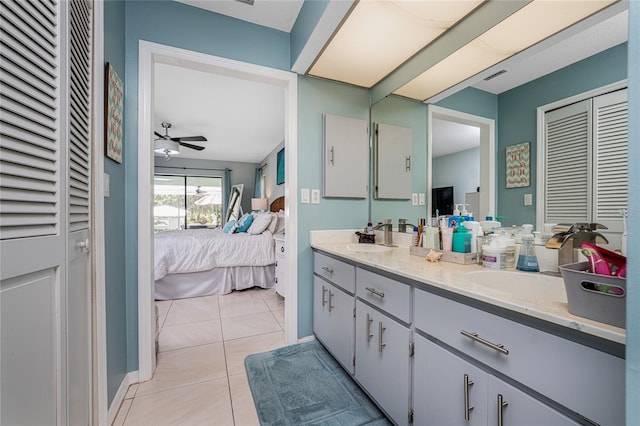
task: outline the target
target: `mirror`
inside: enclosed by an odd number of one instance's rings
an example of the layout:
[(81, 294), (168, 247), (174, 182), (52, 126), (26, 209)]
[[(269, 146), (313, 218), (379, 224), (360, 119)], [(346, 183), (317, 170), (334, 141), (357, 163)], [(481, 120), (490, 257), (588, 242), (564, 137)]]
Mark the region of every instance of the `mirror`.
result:
[(228, 206), (227, 211), (225, 217), (225, 224), (230, 220), (238, 220), (242, 214), (241, 202), (244, 184), (232, 185), (230, 193)]

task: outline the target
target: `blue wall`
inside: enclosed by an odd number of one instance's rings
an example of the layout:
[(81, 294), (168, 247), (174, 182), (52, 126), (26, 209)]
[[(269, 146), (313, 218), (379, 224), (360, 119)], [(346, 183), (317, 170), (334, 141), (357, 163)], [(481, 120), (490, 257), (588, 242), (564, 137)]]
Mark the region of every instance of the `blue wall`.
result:
[[(474, 148), (467, 150), (439, 157), (432, 159), (433, 177), (433, 188), (454, 186), (454, 203), (465, 203), (465, 194), (471, 192), (476, 192), (477, 188), (480, 184), (480, 148)], [(469, 207), (469, 211), (474, 214), (476, 219), (480, 217), (480, 212), (474, 211)]]
[(126, 1), (125, 6), (126, 16), (125, 39), (126, 43), (125, 126), (125, 144), (124, 148), (126, 192), (125, 199), (125, 233), (128, 237), (125, 245), (126, 277), (127, 355), (129, 371), (138, 370), (138, 345), (137, 250), (137, 175), (138, 53), (139, 41), (143, 40), (279, 69), (288, 71), (290, 62), (289, 51), (289, 34), (220, 15), (173, 1)]
[[(125, 261), (124, 249), (126, 245), (125, 236), (125, 166), (105, 157), (104, 162), (104, 172), (110, 176), (110, 196), (104, 199), (105, 270), (106, 323), (107, 365), (107, 381), (108, 401), (109, 405), (128, 371), (127, 358), (127, 335), (126, 330), (128, 319), (126, 314)], [(104, 2), (104, 59), (111, 64), (121, 78), (125, 78), (125, 2), (120, 0), (112, 0)], [(128, 145), (129, 141), (125, 136), (124, 145)], [(126, 154), (122, 161), (127, 162)]]
[[(532, 206), (523, 206), (523, 194), (528, 193), (536, 194), (537, 163), (536, 152), (536, 111), (537, 107), (613, 83), (627, 78), (627, 45), (624, 43), (605, 51), (499, 95), (498, 102), (497, 177), (496, 181), (499, 193), (497, 214), (508, 216), (507, 225), (527, 223), (536, 223), (536, 207), (535, 198)], [(531, 142), (531, 187), (506, 189), (505, 163), (506, 159), (505, 150), (507, 146), (527, 141)]]
[[(426, 193), (427, 179), (426, 161), (427, 149), (427, 106), (423, 103), (396, 96), (388, 96), (371, 107), (371, 121), (386, 124), (412, 128), (413, 141), (412, 152), (412, 193)], [(374, 224), (387, 218), (392, 218), (395, 225), (398, 218), (407, 218), (410, 223), (417, 224), (419, 218), (429, 217), (426, 210), (426, 206), (412, 206), (412, 200), (379, 200), (371, 199), (371, 220)]]
[[(322, 114), (326, 113), (359, 119), (369, 120), (369, 90), (347, 85), (313, 78), (300, 76), (298, 80), (298, 187), (322, 189)], [(309, 231), (314, 230), (339, 229), (354, 229), (366, 226), (368, 215), (368, 200), (331, 199), (321, 198), (320, 204), (298, 204), (298, 253), (293, 255), (293, 259), (298, 259), (298, 334), (300, 338), (312, 334), (312, 305), (313, 301), (312, 280), (313, 271), (312, 256), (309, 240)]]

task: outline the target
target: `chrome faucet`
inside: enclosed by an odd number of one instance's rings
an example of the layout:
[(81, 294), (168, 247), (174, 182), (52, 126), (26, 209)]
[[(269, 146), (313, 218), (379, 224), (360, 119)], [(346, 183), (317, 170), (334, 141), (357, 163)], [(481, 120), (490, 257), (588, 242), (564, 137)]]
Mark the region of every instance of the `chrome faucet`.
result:
[(385, 223), (381, 223), (377, 225), (372, 229), (374, 230), (378, 230), (382, 228), (384, 228), (384, 241), (383, 245), (393, 247), (393, 240), (392, 227), (393, 227), (392, 223), (392, 219), (386, 219)]
[(596, 223), (577, 223), (572, 225), (564, 224), (560, 224), (553, 228), (558, 232), (550, 238), (544, 247), (559, 250), (558, 257), (558, 266), (577, 262), (579, 257), (579, 250), (583, 242), (589, 242), (594, 244), (599, 243), (608, 244), (607, 238), (596, 230), (607, 229), (606, 226)]

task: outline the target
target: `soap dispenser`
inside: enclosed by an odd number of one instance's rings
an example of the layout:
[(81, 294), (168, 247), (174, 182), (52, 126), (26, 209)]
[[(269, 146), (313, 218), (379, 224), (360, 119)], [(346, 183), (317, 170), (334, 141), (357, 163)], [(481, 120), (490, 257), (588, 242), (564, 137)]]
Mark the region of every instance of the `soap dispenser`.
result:
[(537, 257), (535, 254), (534, 237), (532, 234), (526, 234), (522, 236), (522, 244), (520, 250), (521, 251), (517, 262), (517, 269), (522, 271), (533, 272), (539, 272), (539, 267)]
[(468, 232), (466, 227), (462, 224), (460, 224), (453, 235), (453, 251), (460, 253), (471, 253), (471, 241), (472, 235)]

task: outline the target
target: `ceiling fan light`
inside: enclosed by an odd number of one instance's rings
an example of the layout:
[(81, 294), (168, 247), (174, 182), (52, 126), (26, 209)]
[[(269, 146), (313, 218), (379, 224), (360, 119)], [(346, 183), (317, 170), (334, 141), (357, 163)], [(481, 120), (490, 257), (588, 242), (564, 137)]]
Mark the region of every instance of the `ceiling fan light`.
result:
[(158, 139), (154, 143), (154, 152), (163, 155), (179, 155), (179, 143), (171, 140)]

